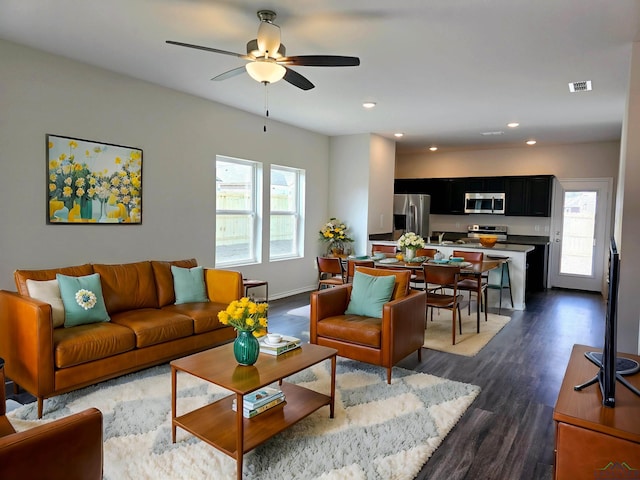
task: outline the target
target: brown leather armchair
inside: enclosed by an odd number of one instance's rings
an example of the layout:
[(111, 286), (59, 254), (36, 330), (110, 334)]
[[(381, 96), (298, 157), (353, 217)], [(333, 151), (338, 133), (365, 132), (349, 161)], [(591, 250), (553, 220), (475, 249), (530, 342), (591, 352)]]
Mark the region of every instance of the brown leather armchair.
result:
[(410, 271), (379, 269), (363, 267), (357, 267), (356, 271), (371, 275), (396, 275), (396, 280), (391, 300), (383, 305), (382, 318), (368, 317), (344, 313), (348, 307), (353, 284), (348, 284), (311, 293), (310, 334), (310, 343), (336, 348), (340, 356), (363, 362), (387, 367), (387, 383), (391, 383), (392, 366), (413, 352), (418, 352), (418, 358), (421, 362), (421, 349), (424, 343), (424, 327), (426, 307), (425, 291), (409, 290)]
[(39, 478), (73, 480), (102, 479), (103, 468), (102, 414), (98, 409), (93, 408), (17, 433), (5, 415), (6, 409), (4, 368), (0, 365), (0, 479), (22, 479)]

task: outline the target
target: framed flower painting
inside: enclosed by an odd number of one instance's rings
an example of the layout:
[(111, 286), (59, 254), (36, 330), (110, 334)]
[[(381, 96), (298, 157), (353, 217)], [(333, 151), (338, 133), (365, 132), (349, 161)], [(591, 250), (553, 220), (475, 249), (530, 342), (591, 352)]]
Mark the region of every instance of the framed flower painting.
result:
[(142, 223), (142, 150), (137, 148), (109, 144), (48, 134), (46, 138), (47, 182), (47, 224), (116, 224), (129, 225)]

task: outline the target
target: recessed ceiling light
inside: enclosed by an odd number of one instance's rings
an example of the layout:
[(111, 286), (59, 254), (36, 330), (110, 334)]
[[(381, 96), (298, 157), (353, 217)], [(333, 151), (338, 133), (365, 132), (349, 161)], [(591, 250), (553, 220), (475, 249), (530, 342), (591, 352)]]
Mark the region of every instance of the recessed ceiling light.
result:
[(486, 132), (482, 132), (481, 135), (484, 136), (495, 136), (502, 135), (505, 133), (502, 131), (490, 131)]
[(400, 138), (404, 136), (404, 134), (400, 132), (396, 132), (398, 133), (394, 133), (394, 136), (398, 138)]
[(512, 122), (507, 124), (507, 126), (510, 128), (515, 128), (519, 126), (520, 124), (517, 122)]
[(535, 145), (537, 143), (536, 140), (532, 140), (534, 139), (526, 141), (526, 144), (529, 145)]
[(374, 102), (365, 102), (361, 105), (365, 108), (370, 109), (375, 107), (376, 105), (376, 103)]
[(438, 150), (438, 147), (436, 146), (432, 146), (428, 149), (431, 151), (435, 151), (434, 152)]

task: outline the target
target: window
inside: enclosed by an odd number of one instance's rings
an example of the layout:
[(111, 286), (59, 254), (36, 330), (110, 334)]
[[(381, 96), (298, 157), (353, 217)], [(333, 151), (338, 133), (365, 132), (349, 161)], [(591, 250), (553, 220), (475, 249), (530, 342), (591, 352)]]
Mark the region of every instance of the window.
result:
[(216, 266), (225, 266), (260, 262), (261, 228), (261, 219), (260, 215), (261, 203), (261, 164), (250, 161), (218, 156), (216, 162)]
[(270, 214), (270, 260), (275, 260), (302, 256), (302, 252), (304, 224), (303, 219), (304, 177), (304, 170), (272, 165), (271, 169)]

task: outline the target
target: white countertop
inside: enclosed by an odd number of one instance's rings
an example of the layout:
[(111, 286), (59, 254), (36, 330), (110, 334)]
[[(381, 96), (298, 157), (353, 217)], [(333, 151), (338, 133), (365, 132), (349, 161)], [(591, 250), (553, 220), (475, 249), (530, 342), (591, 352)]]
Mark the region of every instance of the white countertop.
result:
[[(528, 253), (536, 248), (532, 245), (506, 244), (496, 243), (494, 247), (490, 248), (484, 247), (479, 243), (471, 242), (459, 243), (446, 241), (443, 243), (426, 243), (425, 248), (435, 248), (446, 247), (460, 249), (478, 249), (487, 252), (498, 251), (509, 252)], [(386, 245), (397, 245), (397, 242), (393, 241), (371, 241), (368, 243), (372, 243)]]

